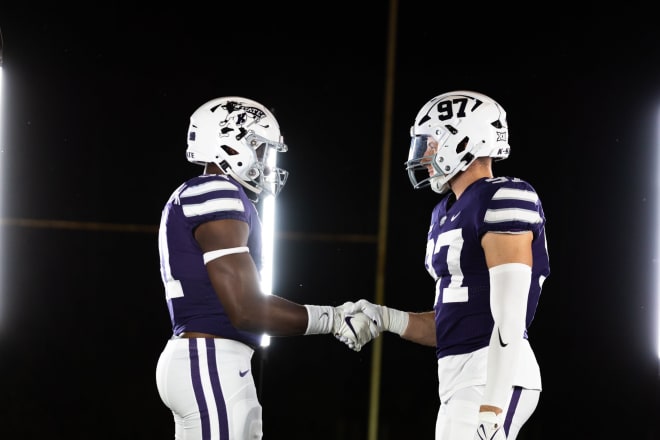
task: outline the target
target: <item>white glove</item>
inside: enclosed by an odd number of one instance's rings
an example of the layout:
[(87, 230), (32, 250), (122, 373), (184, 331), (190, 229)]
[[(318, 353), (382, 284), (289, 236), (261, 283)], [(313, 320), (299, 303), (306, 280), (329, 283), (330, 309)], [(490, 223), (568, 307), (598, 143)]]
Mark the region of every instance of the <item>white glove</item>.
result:
[(360, 351), (363, 345), (364, 345), (380, 334), (374, 322), (365, 315), (361, 313), (346, 313), (353, 308), (353, 302), (347, 302), (339, 307), (325, 306), (305, 305), (308, 313), (308, 324), (305, 335), (331, 333), (339, 340), (355, 351)]
[(362, 312), (374, 321), (377, 327), (379, 332), (387, 331), (401, 335), (405, 330), (409, 321), (409, 314), (406, 312), (380, 305), (371, 303), (365, 299), (361, 299), (350, 308), (347, 313), (352, 314)]
[(506, 435), (503, 426), (503, 414), (497, 415), (493, 412), (479, 412), (479, 422), (477, 430), (474, 437), (474, 440), (506, 440)]
[(339, 328), (334, 331), (335, 337), (354, 351), (359, 352), (361, 348), (373, 339), (379, 336), (380, 332), (374, 321), (363, 313), (346, 313), (353, 307), (353, 303), (348, 302), (343, 305), (336, 308), (339, 309), (343, 317), (340, 322)]

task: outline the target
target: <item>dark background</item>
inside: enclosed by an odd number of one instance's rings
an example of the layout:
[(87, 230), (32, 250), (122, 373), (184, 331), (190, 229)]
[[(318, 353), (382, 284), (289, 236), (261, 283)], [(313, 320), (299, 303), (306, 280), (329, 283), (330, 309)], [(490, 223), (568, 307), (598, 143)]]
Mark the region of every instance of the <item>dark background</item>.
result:
[[(143, 6), (113, 2), (91, 6), (0, 6), (0, 27), (4, 40), (4, 133), (2, 142), (3, 254), (0, 305), (0, 439), (173, 439), (172, 419), (155, 388), (155, 364), (171, 332), (158, 267), (156, 231), (162, 206), (173, 189), (202, 169), (185, 161), (185, 138), (190, 114), (202, 103), (218, 96), (241, 95), (258, 100), (274, 110), (290, 150), (278, 162), (292, 174), (279, 199), (275, 293), (301, 303), (338, 305), (348, 300), (375, 299), (382, 177), (388, 182), (385, 304), (410, 311), (430, 310), (434, 298), (432, 281), (423, 266), (426, 231), (436, 194), (429, 190), (413, 191), (404, 169), (412, 119), (430, 97), (455, 89), (474, 89), (497, 99), (509, 113), (511, 158), (496, 165), (495, 174), (516, 176), (532, 182), (544, 203), (552, 271), (529, 335), (542, 369), (544, 388), (539, 406), (518, 440), (603, 438), (660, 439), (657, 337), (656, 241), (658, 116), (660, 107), (660, 29), (651, 10), (600, 10), (585, 4), (583, 13), (556, 4), (503, 9), (500, 4), (449, 6), (444, 2), (405, 1), (398, 4), (391, 131), (385, 123), (389, 4), (339, 1), (329, 4), (231, 3)], [(254, 359), (267, 439), (367, 439), (372, 345), (355, 354), (329, 336), (278, 338)], [(434, 351), (383, 334), (378, 439), (432, 439), (438, 403)], [(391, 141), (391, 167), (383, 171), (383, 144)]]

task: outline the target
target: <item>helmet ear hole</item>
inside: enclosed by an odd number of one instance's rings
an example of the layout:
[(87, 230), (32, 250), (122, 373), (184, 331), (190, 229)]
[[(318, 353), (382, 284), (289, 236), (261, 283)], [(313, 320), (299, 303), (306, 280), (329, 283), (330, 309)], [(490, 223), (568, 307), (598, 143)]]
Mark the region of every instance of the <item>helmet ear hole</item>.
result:
[(226, 145), (222, 145), (221, 148), (226, 154), (231, 156), (239, 154), (236, 150), (231, 147)]

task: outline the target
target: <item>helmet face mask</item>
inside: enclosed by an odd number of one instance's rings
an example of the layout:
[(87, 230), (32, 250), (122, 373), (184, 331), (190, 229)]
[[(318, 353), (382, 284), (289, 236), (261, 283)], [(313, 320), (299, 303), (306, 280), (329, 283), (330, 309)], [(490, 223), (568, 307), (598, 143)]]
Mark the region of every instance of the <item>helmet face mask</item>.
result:
[(252, 167), (248, 169), (247, 176), (250, 180), (258, 182), (258, 186), (267, 193), (275, 196), (279, 193), (285, 184), (288, 177), (288, 171), (281, 169), (276, 166), (276, 158), (278, 153), (287, 151), (287, 146), (281, 140), (281, 136), (279, 142), (274, 142), (250, 131), (245, 137), (247, 143), (253, 150), (256, 158)]
[(406, 163), (407, 170), (412, 184), (415, 189), (425, 187), (429, 185), (432, 178), (436, 176), (437, 171), (434, 162), (434, 156), (437, 150), (437, 143), (433, 137), (426, 135), (417, 135), (411, 137), (411, 142), (408, 159)]
[(202, 105), (192, 114), (188, 131), (188, 145), (186, 154), (188, 161), (201, 165), (215, 163), (224, 173), (232, 176), (242, 185), (257, 195), (263, 192), (275, 196), (280, 192), (288, 177), (288, 172), (276, 166), (277, 152), (287, 152), (287, 147), (280, 133), (278, 122), (270, 111), (258, 102), (243, 97), (222, 97), (210, 101)]
[(425, 104), (418, 113), (411, 129), (411, 143), (406, 167), (411, 183), (415, 189), (430, 186), (436, 192), (442, 194), (449, 190), (449, 181), (460, 172), (465, 170), (478, 157), (492, 157), (497, 161), (508, 157), (510, 150), (508, 143), (508, 129), (505, 110), (496, 102), (487, 96), (476, 92), (468, 91), (455, 91), (436, 96)]

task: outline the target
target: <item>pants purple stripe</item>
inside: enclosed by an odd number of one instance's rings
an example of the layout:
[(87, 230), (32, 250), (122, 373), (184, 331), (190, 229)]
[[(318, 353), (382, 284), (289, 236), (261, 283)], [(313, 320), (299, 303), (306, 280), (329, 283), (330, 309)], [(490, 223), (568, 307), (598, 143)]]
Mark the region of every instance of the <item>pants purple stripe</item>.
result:
[(522, 387), (516, 386), (515, 385), (512, 395), (511, 399), (505, 419), (504, 425), (504, 429), (507, 436), (508, 436), (510, 428), (514, 414), (519, 402), (522, 391)]
[(229, 431), (228, 426), (227, 411), (219, 377), (216, 361), (214, 340), (209, 338), (205, 340), (208, 354), (208, 368), (212, 387), (215, 398), (218, 415), (220, 434), (220, 440), (229, 440)]
[(192, 338), (189, 341), (189, 353), (191, 364), (191, 376), (194, 392), (199, 410), (200, 414), (200, 419), (202, 430), (202, 440), (210, 440), (211, 436), (210, 429), (210, 425), (208, 413), (201, 381), (199, 363), (199, 356), (196, 343), (196, 339)]

